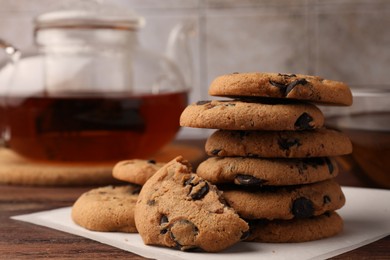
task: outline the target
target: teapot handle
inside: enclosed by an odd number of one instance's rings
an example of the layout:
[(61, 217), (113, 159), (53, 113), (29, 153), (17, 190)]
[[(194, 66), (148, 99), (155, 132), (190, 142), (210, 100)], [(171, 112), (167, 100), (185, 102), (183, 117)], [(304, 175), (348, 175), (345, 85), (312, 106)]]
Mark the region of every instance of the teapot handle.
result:
[(14, 63), (18, 61), (21, 55), (21, 52), (17, 48), (6, 41), (0, 38), (0, 48), (3, 49), (6, 54), (10, 60), (11, 61)]

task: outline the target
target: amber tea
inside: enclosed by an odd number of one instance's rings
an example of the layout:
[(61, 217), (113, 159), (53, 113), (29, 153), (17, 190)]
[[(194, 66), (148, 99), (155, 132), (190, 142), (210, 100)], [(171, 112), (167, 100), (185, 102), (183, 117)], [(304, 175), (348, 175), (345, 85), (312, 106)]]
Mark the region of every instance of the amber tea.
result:
[(6, 123), (10, 130), (10, 139), (8, 145), (11, 149), (26, 157), (38, 160), (100, 162), (116, 161), (131, 158), (146, 158), (173, 139), (179, 128), (179, 116), (187, 104), (187, 92), (154, 95), (150, 94), (144, 95), (122, 95), (95, 97), (74, 97), (66, 96), (56, 97), (34, 96), (26, 98), (7, 97), (7, 107), (0, 107), (0, 111), (4, 111), (7, 117)]

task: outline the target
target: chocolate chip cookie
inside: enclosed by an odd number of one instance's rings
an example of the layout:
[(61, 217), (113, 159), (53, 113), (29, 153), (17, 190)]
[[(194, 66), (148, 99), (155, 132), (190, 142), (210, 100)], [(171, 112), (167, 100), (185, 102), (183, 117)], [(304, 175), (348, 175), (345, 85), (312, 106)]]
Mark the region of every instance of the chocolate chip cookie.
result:
[(318, 128), (323, 126), (324, 121), (324, 117), (321, 111), (314, 105), (307, 103), (292, 103), (286, 104), (282, 103), (276, 104), (272, 103), (248, 102), (234, 100), (230, 101), (220, 101), (215, 100), (211, 101), (201, 101), (187, 106), (180, 116), (180, 125), (188, 127), (217, 129), (232, 130), (302, 130)]
[(352, 104), (352, 95), (348, 85), (342, 82), (324, 79), (320, 77), (300, 74), (263, 73), (235, 73), (224, 75), (217, 78), (212, 82), (209, 88), (209, 94), (212, 96), (235, 97), (265, 97), (289, 99), (306, 100), (311, 102), (326, 103), (336, 105), (346, 105), (348, 106)]
[(131, 159), (133, 160), (126, 160), (118, 162), (114, 167), (112, 173), (114, 178), (131, 183), (142, 185), (158, 170), (166, 163), (161, 163), (151, 160)]
[(350, 140), (344, 133), (331, 129), (322, 128), (320, 129), (305, 131), (239, 131), (217, 130), (207, 139), (205, 147), (206, 153), (211, 156), (218, 156), (222, 157), (239, 156), (245, 157), (290, 158), (322, 157), (348, 154), (352, 152), (352, 145)]
[(325, 157), (298, 159), (268, 159), (258, 158), (236, 157), (210, 157), (199, 165), (197, 169), (197, 174), (201, 177), (209, 181), (214, 184), (224, 184), (229, 183), (244, 186), (272, 186), (291, 185), (313, 183), (336, 177), (338, 173), (338, 167), (335, 161), (331, 158)]
[(298, 218), (290, 220), (255, 220), (249, 221), (250, 228), (249, 237), (244, 241), (257, 242), (285, 243), (287, 242), (301, 242), (317, 240), (333, 236), (341, 232), (343, 228), (343, 219), (335, 212), (328, 212), (319, 216), (301, 219)]
[(72, 208), (72, 218), (74, 222), (83, 227), (90, 230), (108, 232), (112, 231), (131, 232), (137, 232), (134, 219), (134, 213), (135, 207), (141, 187), (137, 185), (126, 185), (124, 186), (109, 186), (93, 189), (81, 195), (74, 204)]
[(240, 241), (242, 237), (246, 235), (249, 228), (248, 224), (244, 220), (239, 217), (235, 211), (224, 204), (220, 193), (215, 186), (204, 180), (191, 172), (191, 168), (187, 161), (181, 157), (177, 157), (157, 171), (145, 184), (142, 189), (136, 206), (135, 217), (136, 226), (145, 244), (150, 245), (158, 245), (185, 250), (189, 250), (199, 248), (205, 251), (212, 252), (220, 251)]
[(292, 186), (262, 188), (257, 190), (241, 189), (230, 189), (222, 188), (224, 197), (230, 206), (235, 209), (240, 216), (245, 219), (270, 219), (268, 220), (279, 219), (306, 218), (323, 214), (326, 212), (336, 210), (342, 207), (345, 203), (345, 197), (338, 183), (334, 179), (328, 180), (312, 184)]

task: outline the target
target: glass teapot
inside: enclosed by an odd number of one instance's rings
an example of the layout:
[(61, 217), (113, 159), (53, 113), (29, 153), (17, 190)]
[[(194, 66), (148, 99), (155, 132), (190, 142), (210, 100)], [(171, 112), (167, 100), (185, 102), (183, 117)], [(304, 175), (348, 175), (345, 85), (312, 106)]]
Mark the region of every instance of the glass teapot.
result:
[(144, 20), (131, 11), (103, 8), (92, 10), (69, 10), (46, 13), (35, 18), (34, 38), (37, 51), (24, 53), (1, 39), (0, 47), (4, 49), (8, 59), (0, 68), (0, 127), (4, 144), (21, 155), (31, 159), (51, 161), (74, 162), (111, 162), (132, 158), (149, 158), (158, 150), (173, 139), (178, 131), (180, 114), (187, 104), (187, 95), (191, 85), (191, 60), (187, 37), (193, 28), (191, 23), (178, 24), (171, 32), (167, 46), (167, 54), (163, 55), (150, 52), (140, 48), (137, 38), (137, 30), (144, 24)]

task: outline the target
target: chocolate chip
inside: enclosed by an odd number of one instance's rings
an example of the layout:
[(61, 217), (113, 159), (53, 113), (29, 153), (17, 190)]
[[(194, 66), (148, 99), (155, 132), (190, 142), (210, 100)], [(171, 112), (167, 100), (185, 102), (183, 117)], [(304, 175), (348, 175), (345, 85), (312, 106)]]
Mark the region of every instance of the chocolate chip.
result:
[(329, 196), (325, 195), (323, 198), (323, 203), (326, 204), (331, 202), (331, 198)]
[(269, 83), (274, 86), (278, 88), (279, 88), (280, 91), (283, 96), (285, 96), (286, 91), (287, 87), (284, 83), (277, 82), (272, 80), (269, 80)]
[(196, 102), (196, 105), (202, 105), (207, 104), (212, 102), (209, 100), (202, 100), (204, 101), (200, 101)]
[(217, 156), (215, 155), (219, 155), (217, 154), (222, 150), (220, 149), (215, 149), (211, 151), (211, 154)]
[(308, 113), (304, 112), (296, 121), (294, 125), (295, 129), (300, 130), (313, 129), (313, 126), (309, 123), (313, 121), (313, 119)]
[(314, 206), (312, 201), (304, 197), (300, 197), (293, 202), (292, 209), (292, 214), (297, 218), (307, 218), (314, 215)]
[(168, 229), (167, 227), (167, 223), (169, 223), (168, 217), (166, 215), (162, 215), (160, 219), (160, 225), (162, 226), (160, 230), (160, 234), (164, 234), (167, 233)]
[(278, 73), (278, 76), (281, 76), (287, 78), (296, 77), (296, 74), (284, 74)]
[(326, 157), (324, 159), (328, 167), (330, 174), (333, 174), (334, 168), (334, 167), (330, 159)]
[(196, 176), (192, 176), (186, 180), (185, 181), (183, 184), (184, 185), (192, 185), (192, 183), (191, 183), (195, 177)]
[(195, 224), (188, 220), (184, 219), (180, 219), (180, 220), (174, 222), (169, 228), (169, 234), (172, 240), (176, 243), (178, 248), (181, 250), (185, 251), (196, 248), (195, 241), (199, 231)]
[(288, 150), (293, 146), (300, 146), (301, 144), (299, 139), (289, 138), (281, 138), (278, 140), (278, 144), (280, 148), (280, 149), (284, 150)]
[(286, 96), (298, 85), (305, 85), (309, 82), (305, 79), (299, 79), (297, 80), (296, 80), (287, 85), (286, 89), (285, 90), (285, 96)]
[(241, 237), (240, 240), (242, 241), (248, 239), (251, 234), (250, 230), (251, 232), (250, 228), (248, 231), (243, 232)]
[(152, 206), (153, 206), (157, 203), (156, 202), (155, 200), (148, 200), (147, 203), (147, 205)]
[[(299, 79), (294, 81), (293, 81), (288, 84), (283, 83), (271, 80), (269, 80), (269, 83), (274, 86), (280, 89), (280, 91), (283, 96), (287, 96), (297, 85), (304, 85), (308, 84), (308, 81), (305, 79)], [(287, 74), (281, 74), (281, 76), (288, 77), (292, 77), (297, 76), (294, 74), (289, 75), (291, 76), (284, 76)]]
[(185, 180), (183, 184), (186, 186), (190, 186), (190, 189), (188, 195), (194, 200), (199, 200), (203, 198), (209, 191), (209, 187), (208, 183), (203, 180), (196, 178), (196, 174), (192, 174), (191, 177), (186, 180)]
[(148, 160), (147, 163), (152, 164), (156, 164), (156, 161), (154, 160)]
[[(208, 183), (204, 182), (202, 182), (195, 186), (191, 189), (190, 195), (193, 200), (199, 200), (203, 198), (209, 191), (209, 187)], [(197, 190), (198, 191), (192, 192), (196, 189), (193, 188), (203, 184), (203, 186)]]
[(168, 220), (168, 218), (166, 215), (162, 215), (160, 219), (160, 225), (170, 222)]
[(251, 186), (255, 186), (260, 185), (260, 186), (266, 182), (265, 180), (260, 179), (253, 176), (241, 174), (237, 174), (234, 180), (234, 183), (240, 185)]

